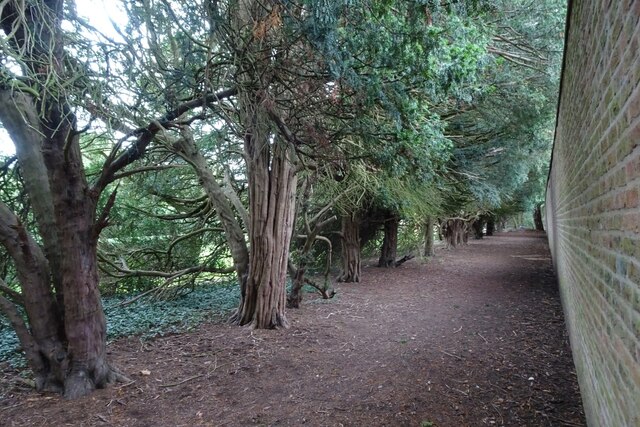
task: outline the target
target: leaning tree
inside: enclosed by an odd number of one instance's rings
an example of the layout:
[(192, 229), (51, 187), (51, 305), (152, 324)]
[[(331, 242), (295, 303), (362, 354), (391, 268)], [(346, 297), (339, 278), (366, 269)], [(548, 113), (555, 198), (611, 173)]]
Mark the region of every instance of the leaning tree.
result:
[[(104, 83), (109, 71), (96, 77), (97, 70), (104, 71), (100, 66), (92, 68), (77, 59), (94, 48), (82, 35), (68, 38), (60, 26), (70, 8), (62, 0), (25, 2), (7, 1), (0, 3), (0, 26), (4, 32), (1, 55), (0, 103), (10, 107), (0, 109), (0, 121), (14, 142), (20, 171), (37, 226), (37, 237), (5, 203), (0, 201), (0, 241), (13, 262), (20, 291), (16, 291), (9, 285), (1, 284), (0, 308), (15, 329), (35, 378), (37, 389), (62, 391), (68, 399), (82, 396), (115, 380), (119, 375), (109, 364), (106, 356), (106, 324), (98, 288), (97, 242), (101, 231), (107, 226), (116, 195), (115, 188), (102, 196), (108, 186), (123, 175), (118, 173), (141, 157), (155, 136), (183, 114), (200, 105), (203, 98), (186, 99), (141, 127), (133, 128), (107, 153), (105, 161), (90, 181), (86, 175), (80, 141), (94, 119), (103, 119), (103, 107), (110, 105), (94, 80)], [(234, 94), (234, 89), (205, 95), (205, 101), (214, 102)], [(89, 125), (79, 129), (77, 113), (87, 114)], [(20, 305), (24, 309), (26, 320), (20, 314)]]

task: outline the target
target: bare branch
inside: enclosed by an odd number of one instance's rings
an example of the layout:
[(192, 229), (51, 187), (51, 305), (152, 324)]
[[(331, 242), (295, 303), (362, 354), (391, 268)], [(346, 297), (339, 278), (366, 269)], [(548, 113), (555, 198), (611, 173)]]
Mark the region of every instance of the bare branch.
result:
[(11, 288), (0, 278), (0, 292), (5, 293), (10, 299), (16, 303), (21, 305), (24, 306), (24, 301), (23, 297), (21, 293), (16, 291)]
[(158, 132), (164, 129), (175, 125), (172, 121), (178, 118), (187, 112), (198, 107), (202, 106), (203, 100), (208, 103), (216, 102), (234, 96), (237, 92), (237, 88), (230, 88), (214, 94), (210, 94), (205, 97), (193, 99), (182, 104), (175, 109), (169, 112), (159, 120), (155, 120), (145, 127), (136, 130), (131, 134), (124, 137), (127, 139), (132, 136), (137, 136), (136, 141), (127, 149), (122, 153), (116, 157), (115, 154), (119, 148), (120, 144), (116, 146), (107, 160), (103, 167), (101, 175), (92, 188), (98, 195), (110, 183), (114, 181), (116, 173), (139, 158), (143, 156), (147, 148)]
[(158, 165), (156, 166), (149, 166), (133, 169), (123, 172), (116, 174), (114, 174), (113, 179), (114, 181), (126, 177), (131, 176), (135, 174), (147, 172), (164, 170), (183, 167), (182, 165)]
[[(33, 337), (30, 333), (24, 320), (16, 307), (11, 301), (0, 295), (0, 311), (4, 314), (11, 324), (18, 338), (26, 357), (29, 361), (31, 366), (36, 372), (44, 370), (44, 364), (42, 359), (39, 354), (39, 349), (38, 345)], [(6, 286), (4, 282), (0, 278), (0, 284)]]
[(100, 233), (103, 229), (109, 225), (108, 218), (110, 212), (114, 205), (117, 193), (117, 187), (110, 195), (100, 215), (100, 216), (94, 224), (93, 228), (94, 238), (97, 239)]

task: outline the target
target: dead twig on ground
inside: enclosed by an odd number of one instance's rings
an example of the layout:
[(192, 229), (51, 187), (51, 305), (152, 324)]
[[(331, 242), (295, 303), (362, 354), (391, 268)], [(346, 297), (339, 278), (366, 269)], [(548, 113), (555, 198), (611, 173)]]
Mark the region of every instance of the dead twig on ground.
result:
[(0, 409), (0, 412), (8, 411), (12, 409), (14, 409), (21, 406), (25, 404), (27, 402), (22, 402), (11, 406), (5, 407)]
[(185, 383), (198, 378), (208, 375), (204, 373), (202, 373), (187, 378), (177, 382), (169, 384), (164, 384), (159, 386), (159, 387), (164, 388), (173, 387), (184, 384)]
[(459, 360), (464, 360), (463, 358), (459, 356), (448, 352), (443, 350), (438, 350), (442, 353), (447, 355), (451, 357), (453, 357)]

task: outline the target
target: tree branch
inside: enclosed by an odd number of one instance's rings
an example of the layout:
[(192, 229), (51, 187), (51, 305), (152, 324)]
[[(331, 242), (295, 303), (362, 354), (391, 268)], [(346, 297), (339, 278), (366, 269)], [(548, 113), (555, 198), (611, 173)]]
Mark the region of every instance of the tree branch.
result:
[(142, 156), (148, 146), (154, 138), (156, 134), (163, 129), (174, 125), (172, 121), (191, 110), (201, 106), (205, 103), (217, 102), (233, 96), (237, 94), (237, 88), (231, 88), (204, 97), (191, 100), (182, 104), (175, 109), (169, 112), (159, 120), (155, 120), (145, 127), (136, 130), (125, 137), (122, 142), (132, 136), (137, 136), (136, 141), (120, 155), (116, 156), (117, 151), (121, 144), (116, 145), (103, 166), (101, 175), (93, 187), (93, 191), (97, 194), (101, 193), (107, 185), (116, 179), (116, 173)]
[(117, 193), (117, 187), (110, 195), (99, 217), (96, 221), (93, 226), (93, 230), (94, 238), (97, 239), (103, 229), (109, 225), (108, 218), (110, 212), (114, 205)]
[(131, 176), (135, 174), (153, 171), (156, 171), (170, 169), (184, 167), (181, 165), (160, 165), (156, 166), (152, 166), (142, 167), (125, 171), (117, 174), (114, 174), (113, 179), (114, 181), (126, 177)]
[(24, 306), (24, 301), (23, 297), (21, 293), (16, 291), (11, 288), (0, 278), (0, 292), (2, 292), (6, 294), (10, 299), (16, 303), (21, 305)]
[(131, 270), (121, 267), (104, 257), (99, 255), (100, 260), (106, 263), (121, 274), (113, 274), (103, 269), (103, 271), (112, 277), (118, 278), (135, 277), (157, 277), (171, 279), (187, 274), (199, 272), (205, 272), (219, 274), (229, 274), (235, 271), (234, 267), (224, 268), (225, 269), (202, 266), (195, 266), (172, 272), (167, 272), (152, 270)]
[(225, 230), (220, 227), (205, 227), (190, 232), (184, 235), (182, 235), (174, 239), (170, 244), (167, 250), (167, 254), (170, 258), (172, 251), (176, 244), (182, 241), (190, 238), (196, 235), (207, 232), (214, 232), (212, 231), (222, 232)]
[[(30, 333), (24, 320), (16, 307), (11, 301), (0, 295), (0, 311), (6, 316), (14, 330), (19, 340), (21, 346), (30, 365), (34, 370), (37, 373), (44, 370), (44, 363), (38, 352), (38, 345), (33, 337)], [(0, 284), (5, 285), (5, 284), (0, 278)]]

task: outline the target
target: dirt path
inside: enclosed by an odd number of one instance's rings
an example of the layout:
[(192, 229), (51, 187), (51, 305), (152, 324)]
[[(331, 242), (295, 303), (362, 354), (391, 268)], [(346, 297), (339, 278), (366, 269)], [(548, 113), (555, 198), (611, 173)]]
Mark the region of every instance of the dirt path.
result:
[(534, 233), (510, 233), (474, 242), (455, 251), (440, 251), (436, 259), (426, 264), (413, 260), (392, 271), (366, 267), (362, 283), (337, 285), (338, 296), (331, 301), (308, 300), (300, 311), (289, 312), (292, 327), (285, 331), (254, 331), (215, 323), (202, 326), (193, 333), (170, 336), (147, 342), (132, 338), (111, 345), (112, 359), (130, 375), (134, 383), (111, 387), (79, 401), (67, 402), (56, 396), (35, 394), (14, 385), (9, 398), (0, 403), (0, 425), (147, 426), (244, 426), (248, 425), (309, 426), (585, 426), (557, 290), (544, 237)]

